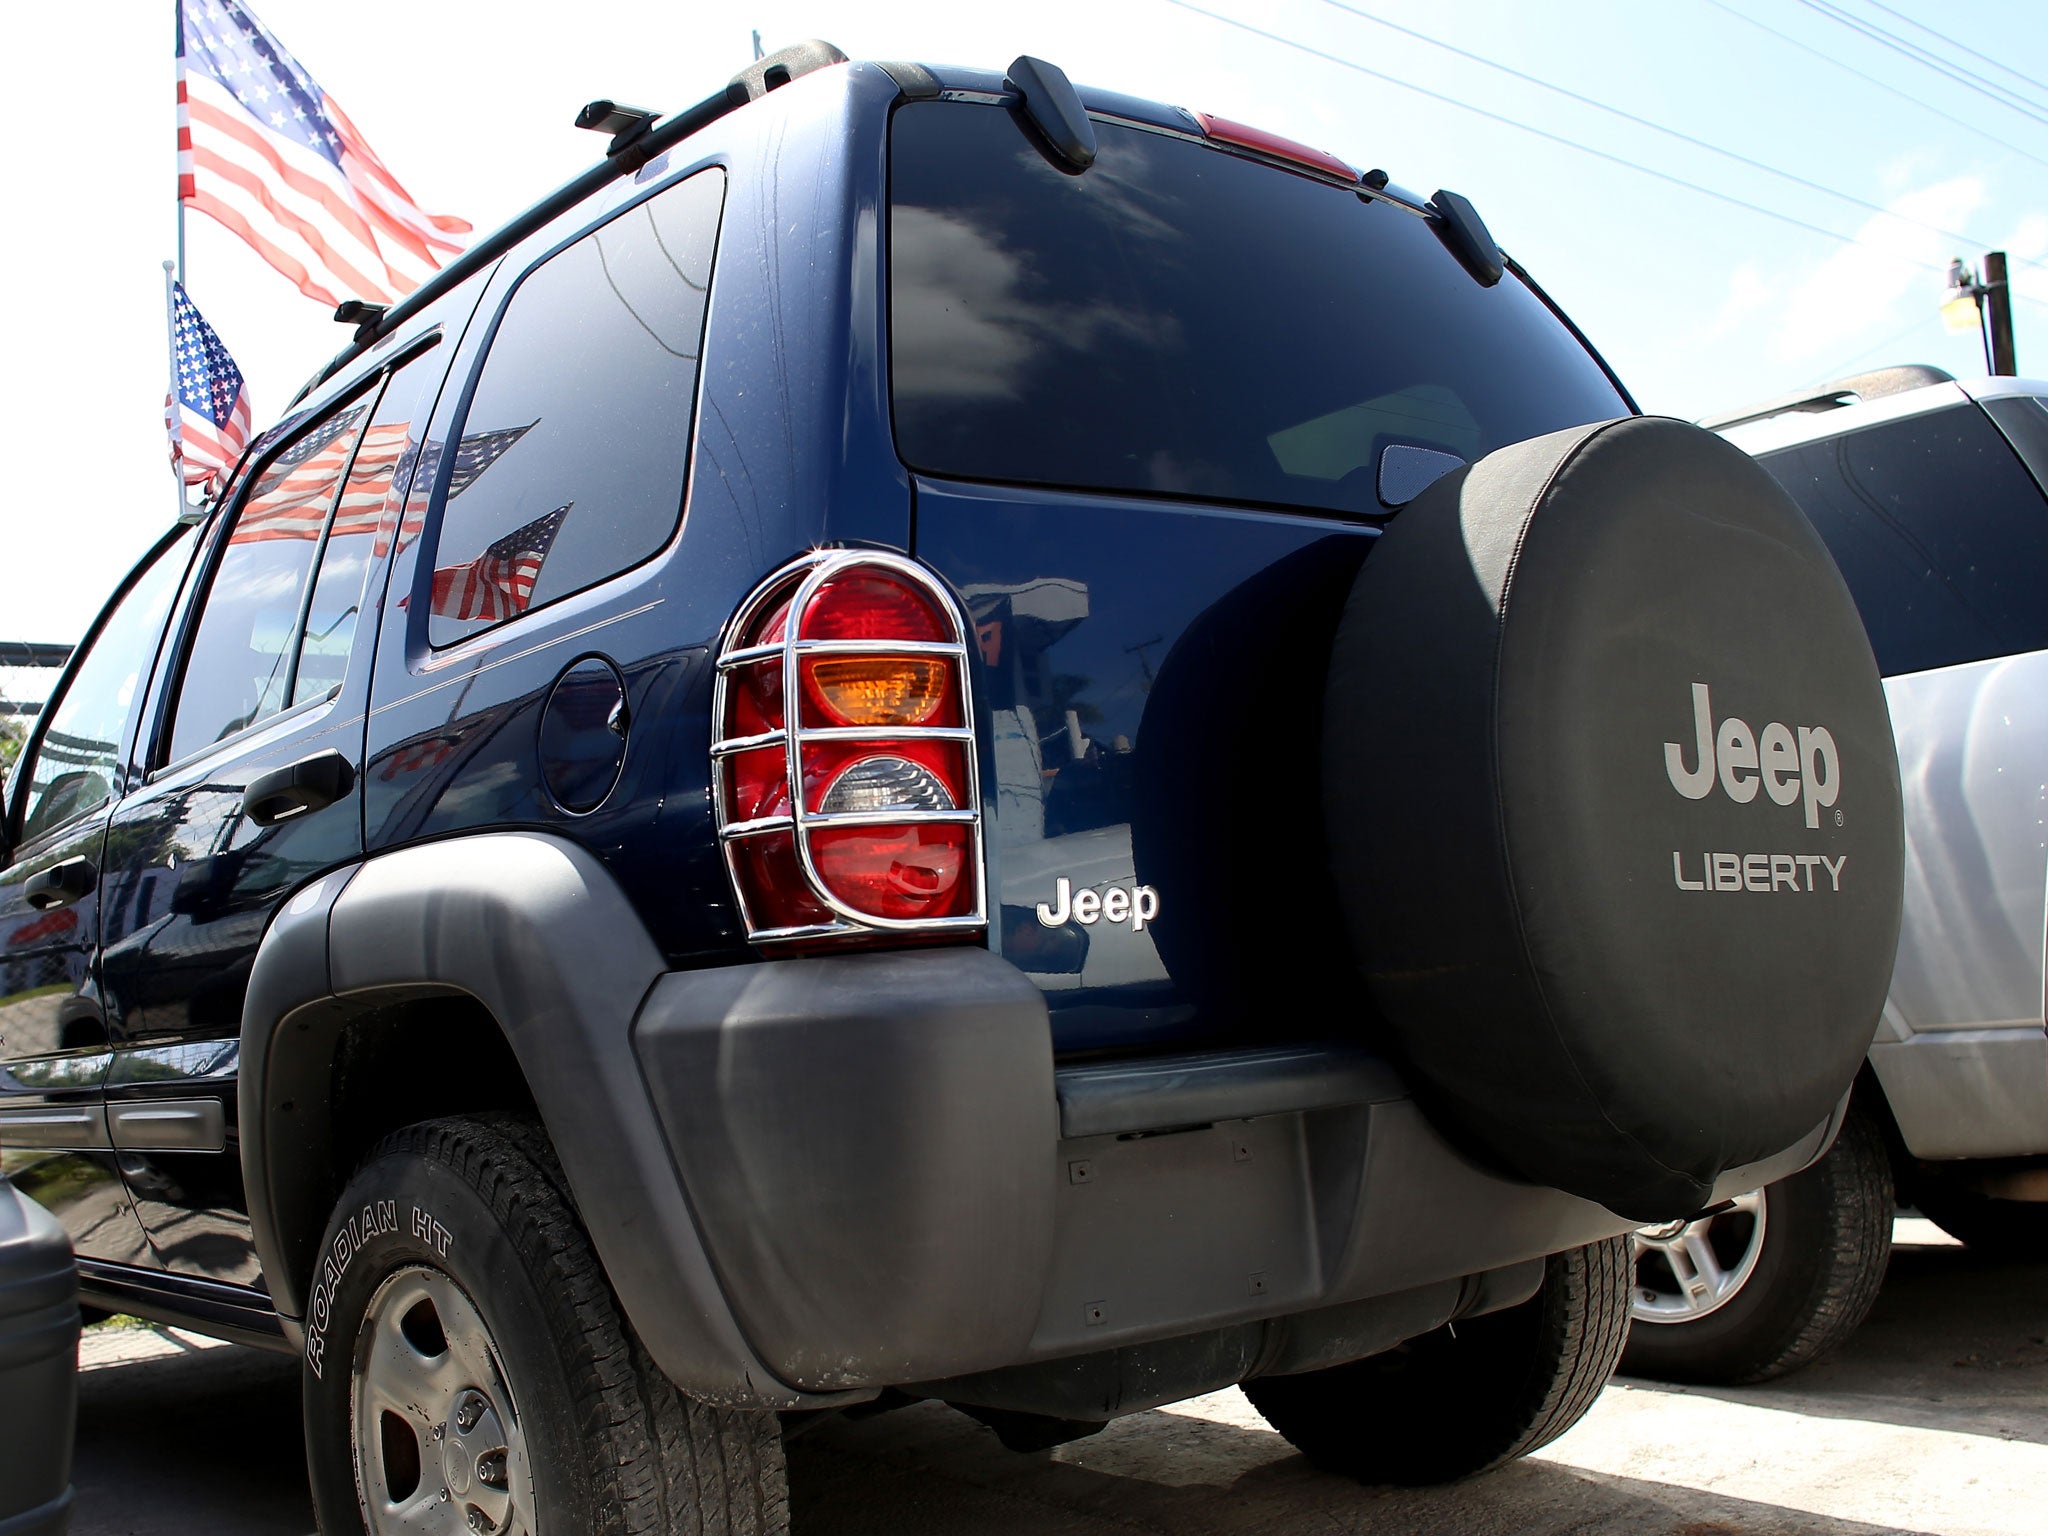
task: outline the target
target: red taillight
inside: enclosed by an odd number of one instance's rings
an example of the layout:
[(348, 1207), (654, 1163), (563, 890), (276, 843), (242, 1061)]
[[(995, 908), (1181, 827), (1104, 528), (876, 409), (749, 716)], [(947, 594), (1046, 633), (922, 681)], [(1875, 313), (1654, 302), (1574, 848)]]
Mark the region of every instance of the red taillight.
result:
[[(953, 602), (920, 567), (899, 557), (836, 553), (813, 557), (773, 578), (743, 606), (719, 661), (716, 811), (727, 860), (753, 941), (809, 943), (978, 927), (983, 923), (978, 793), (967, 694), (966, 625)], [(791, 797), (792, 769), (803, 793)]]
[(748, 894), (747, 909), (750, 929), (825, 928), (836, 921), (836, 914), (812, 891), (800, 867), (794, 849), (794, 834), (787, 829), (735, 840), (729, 846), (732, 871), (737, 885)]
[(857, 568), (822, 582), (805, 606), (800, 637), (807, 640), (947, 643), (951, 626), (942, 618), (931, 599), (889, 573)]
[(962, 879), (970, 845), (970, 829), (965, 825), (928, 824), (821, 830), (811, 835), (812, 856), (822, 879), (835, 897), (867, 914), (899, 921), (960, 915), (972, 893), (971, 883)]
[(1336, 156), (1273, 133), (1209, 114), (1195, 112), (1195, 117), (1209, 138), (1275, 158), (1288, 161), (1352, 182), (1361, 180), (1358, 170)]
[(753, 736), (780, 730), (784, 722), (782, 694), (782, 659), (777, 656), (736, 667), (728, 681), (733, 718), (730, 723), (733, 736)]

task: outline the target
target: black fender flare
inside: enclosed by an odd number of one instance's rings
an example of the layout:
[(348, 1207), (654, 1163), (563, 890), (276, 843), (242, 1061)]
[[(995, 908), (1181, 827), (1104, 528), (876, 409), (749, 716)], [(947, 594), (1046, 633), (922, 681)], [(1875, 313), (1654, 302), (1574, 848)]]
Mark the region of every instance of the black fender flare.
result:
[(716, 1279), (633, 1053), (630, 1027), (665, 964), (640, 918), (603, 865), (589, 851), (558, 837), (516, 830), (449, 839), (379, 854), (314, 881), (286, 903), (258, 948), (243, 1014), (239, 1106), (242, 1163), (254, 1241), (273, 1302), (295, 1342), (303, 1342), (319, 1242), (331, 1212), (332, 1190), (303, 1171), (329, 1162), (328, 1091), (335, 1047), (347, 1022), (381, 1002), (442, 992), (474, 997), (496, 1019), (532, 1091), (586, 1225), (624, 1310), (658, 1365), (695, 1397), (772, 1408), (814, 1407), (866, 1392), (822, 1397), (788, 1387), (763, 1366), (739, 1331)]

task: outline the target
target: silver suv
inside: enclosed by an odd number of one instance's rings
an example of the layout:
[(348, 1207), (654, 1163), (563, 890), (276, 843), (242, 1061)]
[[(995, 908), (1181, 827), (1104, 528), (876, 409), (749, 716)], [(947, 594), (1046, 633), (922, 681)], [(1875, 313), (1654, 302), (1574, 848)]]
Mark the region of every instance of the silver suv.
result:
[(1754, 455), (1798, 501), (1833, 553), (1861, 612), (1883, 674), (1898, 745), (1906, 822), (1904, 922), (1891, 990), (1843, 1131), (1829, 1156), (1802, 1174), (1689, 1221), (1639, 1232), (1634, 1327), (1623, 1369), (1672, 1379), (1755, 1382), (1785, 1373), (1839, 1346), (1868, 1312), (1886, 1268), (1895, 1200), (1910, 1203), (1969, 1246), (2034, 1255), (2048, 1254), (2048, 1033), (2044, 1033), (2044, 929), (2048, 929), (2048, 457), (2048, 384), (2002, 377), (1961, 382), (1935, 368), (1898, 366), (1705, 423)]

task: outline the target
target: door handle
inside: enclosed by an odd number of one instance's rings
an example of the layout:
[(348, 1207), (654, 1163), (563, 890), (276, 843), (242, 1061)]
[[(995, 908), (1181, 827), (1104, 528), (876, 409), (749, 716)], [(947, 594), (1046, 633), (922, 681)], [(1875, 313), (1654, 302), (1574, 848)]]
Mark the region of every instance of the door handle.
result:
[(242, 802), (245, 818), (259, 826), (275, 825), (336, 803), (351, 792), (356, 778), (354, 767), (340, 751), (328, 750), (256, 777), (246, 787)]
[(96, 887), (97, 871), (91, 860), (82, 856), (66, 860), (28, 877), (23, 886), (23, 896), (29, 905), (40, 911), (51, 911), (72, 904), (92, 892)]

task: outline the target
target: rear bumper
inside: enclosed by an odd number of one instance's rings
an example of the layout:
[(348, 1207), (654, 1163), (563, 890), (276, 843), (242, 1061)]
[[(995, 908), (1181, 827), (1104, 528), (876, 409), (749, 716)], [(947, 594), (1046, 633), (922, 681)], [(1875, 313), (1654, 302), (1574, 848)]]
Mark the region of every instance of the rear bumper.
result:
[(1868, 1055), (1906, 1147), (1915, 1157), (1928, 1160), (2007, 1158), (2048, 1154), (2048, 1036), (2038, 1024), (2021, 1027), (1919, 1032), (1900, 1040), (1879, 1040)]
[[(815, 1395), (939, 1381), (1339, 1308), (1373, 1298), (1406, 1297), (1409, 1333), (1476, 1307), (1486, 1275), (1629, 1230), (1631, 1223), (1592, 1203), (1482, 1170), (1439, 1137), (1387, 1063), (1346, 1049), (1244, 1051), (1139, 1063), (1055, 1069), (1042, 994), (1021, 972), (985, 950), (953, 950), (785, 961), (663, 976), (635, 1021), (633, 1047), (725, 1304), (756, 1357), (787, 1386)], [(1805, 1167), (1832, 1139), (1832, 1121), (1778, 1157), (1726, 1175), (1716, 1195), (1733, 1194)], [(1272, 1370), (1290, 1347), (1278, 1333), (1245, 1356)]]

